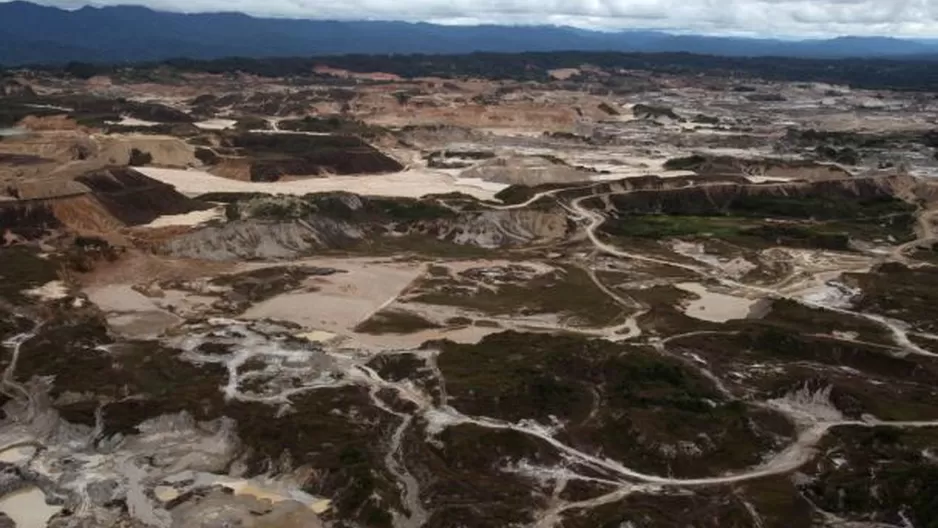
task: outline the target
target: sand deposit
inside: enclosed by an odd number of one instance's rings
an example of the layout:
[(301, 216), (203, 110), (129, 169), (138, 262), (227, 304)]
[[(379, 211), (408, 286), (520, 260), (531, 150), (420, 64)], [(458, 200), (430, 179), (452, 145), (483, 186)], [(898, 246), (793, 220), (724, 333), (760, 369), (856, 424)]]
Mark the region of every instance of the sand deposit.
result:
[(693, 282), (677, 283), (675, 287), (693, 294), (698, 298), (686, 302), (682, 308), (683, 312), (690, 317), (713, 322), (724, 322), (736, 319), (744, 319), (748, 317), (753, 307), (759, 301), (710, 291), (700, 283)]
[(63, 281), (57, 280), (55, 281), (51, 281), (35, 288), (29, 289), (23, 292), (27, 295), (46, 300), (56, 300), (65, 298), (69, 294), (67, 285)]
[(255, 192), (275, 194), (304, 195), (309, 193), (342, 191), (374, 196), (411, 197), (460, 192), (485, 200), (493, 200), (495, 194), (509, 185), (503, 184), (462, 179), (427, 170), (410, 170), (391, 174), (362, 176), (338, 176), (278, 182), (255, 182), (239, 181), (218, 177), (203, 171), (146, 167), (137, 169), (147, 176), (174, 186), (178, 192), (192, 196), (213, 192)]
[(237, 121), (230, 119), (225, 119), (217, 118), (215, 119), (211, 119), (194, 123), (195, 126), (201, 129), (208, 130), (222, 130), (234, 127)]
[(45, 528), (50, 518), (62, 510), (62, 506), (54, 506), (47, 504), (45, 494), (38, 487), (28, 487), (5, 496), (0, 501), (0, 512), (4, 513), (13, 520), (17, 528)]
[(216, 207), (218, 208), (175, 215), (168, 215), (162, 216), (141, 227), (150, 228), (157, 228), (175, 226), (194, 226), (224, 217), (224, 207)]
[[(311, 330), (320, 330), (337, 334), (346, 334), (358, 324), (395, 300), (400, 293), (423, 272), (423, 265), (407, 262), (398, 263), (377, 261), (366, 259), (309, 259), (296, 262), (301, 265), (340, 269), (345, 272), (323, 277), (309, 278), (304, 286), (311, 291), (298, 290), (280, 295), (252, 306), (241, 317), (248, 319), (275, 319), (293, 322)], [(249, 269), (258, 267), (249, 265)]]
[(162, 123), (144, 120), (123, 115), (119, 121), (105, 121), (105, 124), (112, 125), (134, 127), (152, 127), (161, 125)]
[(105, 311), (109, 326), (118, 333), (135, 338), (152, 338), (157, 336), (167, 329), (179, 323), (181, 318), (161, 308), (154, 301), (133, 289), (130, 285), (116, 284), (106, 286), (86, 289), (86, 293), (91, 301)]

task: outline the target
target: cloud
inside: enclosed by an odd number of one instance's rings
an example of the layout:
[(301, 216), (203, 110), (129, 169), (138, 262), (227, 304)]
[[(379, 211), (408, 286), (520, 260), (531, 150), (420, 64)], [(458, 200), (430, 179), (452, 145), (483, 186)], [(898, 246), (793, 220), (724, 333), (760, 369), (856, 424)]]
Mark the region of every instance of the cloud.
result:
[[(167, 11), (188, 12), (238, 11), (257, 16), (329, 19), (357, 19), (423, 21), (442, 23), (550, 24), (609, 30), (628, 29), (656, 29), (714, 34), (739, 34), (765, 36), (877, 35), (915, 37), (938, 37), (938, 0), (95, 0), (92, 5), (136, 4)], [(74, 9), (85, 4), (83, 0), (40, 0), (43, 4)]]

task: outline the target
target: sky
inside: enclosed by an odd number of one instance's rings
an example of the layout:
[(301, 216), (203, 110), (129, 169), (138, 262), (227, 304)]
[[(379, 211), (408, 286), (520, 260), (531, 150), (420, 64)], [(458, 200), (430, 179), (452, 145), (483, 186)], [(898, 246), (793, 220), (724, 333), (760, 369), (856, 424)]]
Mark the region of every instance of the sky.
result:
[[(256, 16), (327, 19), (424, 21), (447, 24), (552, 24), (604, 30), (635, 29), (656, 29), (680, 32), (768, 37), (822, 37), (842, 35), (873, 35), (922, 38), (938, 37), (938, 0), (96, 0), (92, 5), (143, 5), (154, 9), (181, 12), (239, 11)], [(39, 3), (65, 8), (76, 8), (86, 4), (88, 0), (35, 0)]]

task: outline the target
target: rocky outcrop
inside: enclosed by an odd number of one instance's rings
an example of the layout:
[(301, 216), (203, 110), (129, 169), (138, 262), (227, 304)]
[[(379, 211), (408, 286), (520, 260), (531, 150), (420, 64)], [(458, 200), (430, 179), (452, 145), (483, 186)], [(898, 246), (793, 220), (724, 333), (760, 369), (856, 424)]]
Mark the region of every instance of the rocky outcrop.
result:
[(208, 227), (178, 237), (164, 244), (160, 250), (174, 256), (218, 261), (268, 259), (288, 259), (317, 250), (340, 247), (362, 239), (365, 234), (354, 225), (329, 219), (318, 218), (314, 219), (283, 221), (244, 220), (229, 223), (221, 227)]
[(350, 249), (361, 243), (393, 242), (402, 237), (418, 237), (456, 245), (489, 248), (520, 246), (537, 242), (557, 241), (567, 235), (571, 226), (563, 210), (455, 210), (443, 207), (432, 201), (408, 199), (387, 199), (367, 198), (345, 193), (336, 193), (298, 197), (266, 197), (250, 199), (230, 205), (228, 209), (230, 222), (223, 226), (210, 226), (177, 237), (163, 244), (159, 250), (173, 256), (217, 260), (291, 258), (323, 250)]
[(545, 243), (560, 241), (570, 232), (571, 227), (567, 218), (562, 212), (555, 210), (547, 211), (519, 209), (515, 210), (489, 211), (462, 214), (456, 219), (449, 219), (420, 225), (415, 228), (441, 239), (460, 245), (468, 245), (485, 248), (496, 248), (520, 246), (532, 243)]

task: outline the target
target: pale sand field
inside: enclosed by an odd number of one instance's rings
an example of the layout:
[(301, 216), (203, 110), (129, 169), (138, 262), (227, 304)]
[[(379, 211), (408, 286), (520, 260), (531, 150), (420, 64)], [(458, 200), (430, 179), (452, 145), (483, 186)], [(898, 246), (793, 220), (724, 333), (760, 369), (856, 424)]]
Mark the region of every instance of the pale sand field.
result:
[(724, 322), (736, 319), (745, 319), (749, 314), (752, 308), (758, 300), (734, 296), (710, 291), (700, 283), (692, 282), (674, 284), (677, 288), (697, 295), (698, 299), (687, 301), (683, 308), (684, 314), (699, 319), (714, 322)]
[(147, 176), (174, 186), (178, 192), (192, 196), (213, 192), (254, 192), (274, 194), (302, 195), (310, 193), (342, 191), (371, 196), (408, 197), (416, 198), (427, 195), (460, 192), (485, 200), (492, 200), (496, 194), (508, 185), (477, 180), (464, 180), (444, 174), (426, 170), (415, 170), (379, 175), (312, 177), (307, 179), (278, 182), (253, 182), (233, 180), (219, 177), (203, 171), (143, 167), (136, 169)]
[(239, 317), (246, 319), (273, 319), (291, 321), (311, 330), (322, 330), (337, 334), (347, 334), (352, 328), (395, 300), (400, 293), (414, 280), (424, 272), (424, 265), (411, 262), (378, 262), (367, 259), (304, 259), (294, 264), (337, 268), (345, 271), (330, 276), (309, 278), (304, 286), (315, 288), (315, 291), (295, 291), (282, 294), (252, 306)]

